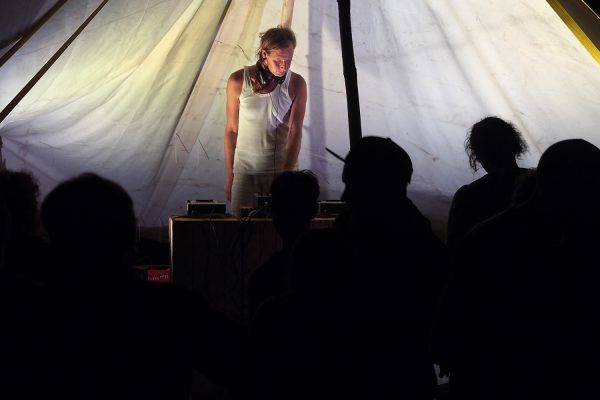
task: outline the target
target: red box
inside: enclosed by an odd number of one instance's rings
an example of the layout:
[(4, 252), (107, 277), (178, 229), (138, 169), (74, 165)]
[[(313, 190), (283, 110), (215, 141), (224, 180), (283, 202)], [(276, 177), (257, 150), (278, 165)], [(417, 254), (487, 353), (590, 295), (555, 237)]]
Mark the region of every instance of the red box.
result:
[(150, 282), (163, 283), (167, 283), (172, 282), (171, 266), (167, 265), (137, 265), (133, 267), (139, 270), (143, 273), (146, 280)]

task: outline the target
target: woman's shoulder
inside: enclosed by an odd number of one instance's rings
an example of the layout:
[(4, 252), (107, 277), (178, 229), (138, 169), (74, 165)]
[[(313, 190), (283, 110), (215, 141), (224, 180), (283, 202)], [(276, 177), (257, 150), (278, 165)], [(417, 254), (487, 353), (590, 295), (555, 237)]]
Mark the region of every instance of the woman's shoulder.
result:
[(306, 83), (303, 77), (299, 74), (292, 71), (290, 71), (290, 85), (294, 84), (295, 85), (306, 85)]
[(302, 76), (290, 70), (290, 76), (289, 81), (288, 90), (290, 97), (295, 98), (297, 94), (303, 93), (305, 94), (307, 90), (307, 86), (306, 82)]
[(242, 83), (244, 78), (245, 68), (247, 67), (240, 69), (231, 73), (229, 77), (228, 82), (235, 83)]
[(227, 84), (227, 92), (228, 96), (233, 96), (237, 97), (241, 94), (243, 89), (245, 76), (245, 72), (244, 68), (231, 73), (228, 79)]

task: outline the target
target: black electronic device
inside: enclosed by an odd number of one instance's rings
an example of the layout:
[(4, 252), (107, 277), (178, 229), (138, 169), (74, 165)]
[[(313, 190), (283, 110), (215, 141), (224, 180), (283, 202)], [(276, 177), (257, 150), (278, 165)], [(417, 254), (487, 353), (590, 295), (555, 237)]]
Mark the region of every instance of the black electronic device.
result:
[(257, 192), (253, 196), (253, 208), (256, 213), (257, 214), (263, 217), (271, 217), (271, 195), (267, 193)]
[(339, 215), (344, 212), (348, 208), (345, 202), (337, 200), (323, 200), (319, 202), (319, 208), (318, 215), (321, 217), (334, 217)]
[(210, 217), (221, 217), (226, 215), (226, 204), (223, 202), (212, 200), (187, 200), (187, 216)]

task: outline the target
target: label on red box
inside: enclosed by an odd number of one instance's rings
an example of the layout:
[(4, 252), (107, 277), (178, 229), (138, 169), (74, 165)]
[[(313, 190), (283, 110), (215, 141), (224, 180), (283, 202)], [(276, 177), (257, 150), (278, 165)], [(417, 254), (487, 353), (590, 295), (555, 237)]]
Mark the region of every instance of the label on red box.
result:
[(152, 268), (147, 270), (148, 281), (162, 283), (171, 282), (171, 273), (170, 269), (152, 269)]
[(171, 271), (170, 266), (166, 265), (137, 265), (133, 268), (143, 271), (145, 279), (150, 282), (165, 283), (172, 282)]

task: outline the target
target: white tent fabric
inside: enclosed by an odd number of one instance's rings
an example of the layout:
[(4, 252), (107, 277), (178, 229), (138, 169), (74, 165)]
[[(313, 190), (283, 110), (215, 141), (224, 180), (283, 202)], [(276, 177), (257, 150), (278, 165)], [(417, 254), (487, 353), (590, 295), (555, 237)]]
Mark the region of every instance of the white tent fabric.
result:
[[(94, 171), (120, 183), (132, 194), (141, 226), (165, 226), (169, 215), (184, 213), (186, 199), (223, 199), (224, 170), (223, 145), (225, 86), (230, 72), (253, 62), (258, 33), (280, 23), (282, 0), (110, 0), (82, 33), (0, 125), (0, 135), (4, 141), (3, 153), (9, 168), (30, 170), (39, 180), (44, 194), (62, 180), (85, 171)], [(542, 151), (557, 140), (580, 136), (600, 146), (600, 133), (595, 122), (600, 108), (600, 68), (544, 0), (374, 0), (352, 2), (352, 27), (360, 96), (363, 135), (389, 136), (406, 149), (412, 158), (415, 172), (408, 193), (438, 228), (443, 227), (451, 197), (458, 187), (478, 177), (469, 170), (463, 144), (468, 127), (486, 115), (496, 115), (511, 121), (521, 129), (531, 148), (522, 165), (535, 166)], [(342, 68), (336, 0), (296, 0), (292, 26), (299, 38), (292, 69), (304, 76), (310, 89), (299, 167), (313, 170), (320, 179), (323, 200), (340, 197), (342, 163), (326, 152), (326, 146), (344, 157), (349, 148), (345, 90)], [(101, 2), (101, 0), (68, 1), (0, 70), (0, 108), (4, 108)], [(26, 1), (2, 7), (1, 54), (56, 1)], [(372, 199), (383, 215), (394, 211), (394, 205), (384, 199)]]

